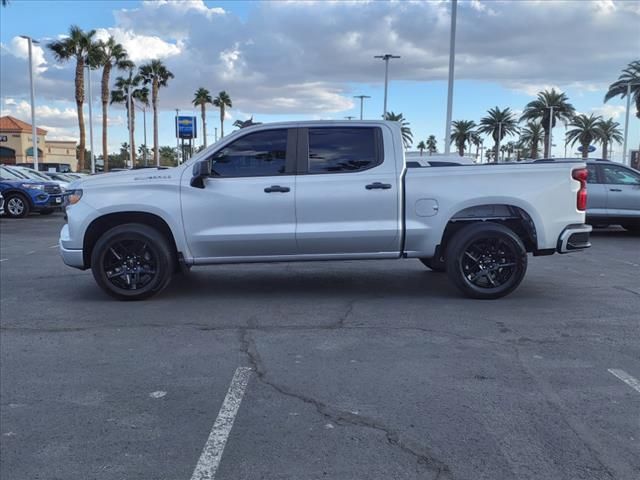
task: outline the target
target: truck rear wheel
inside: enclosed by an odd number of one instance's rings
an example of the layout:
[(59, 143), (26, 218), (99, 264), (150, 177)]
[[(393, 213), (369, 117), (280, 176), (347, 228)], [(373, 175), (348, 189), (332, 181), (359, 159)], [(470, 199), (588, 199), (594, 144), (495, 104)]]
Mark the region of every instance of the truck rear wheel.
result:
[(523, 242), (511, 229), (499, 224), (488, 222), (471, 224), (459, 231), (453, 238), (447, 250), (446, 264), (448, 277), (456, 287), (469, 297), (479, 299), (495, 299), (507, 295), (517, 288), (526, 273), (527, 265), (527, 253)]
[(141, 224), (131, 223), (118, 226), (109, 230), (100, 237), (93, 248), (91, 259), (91, 265), (93, 276), (100, 287), (111, 296), (121, 300), (140, 300), (148, 298), (162, 291), (170, 282), (175, 263), (173, 252), (166, 238), (154, 228)]

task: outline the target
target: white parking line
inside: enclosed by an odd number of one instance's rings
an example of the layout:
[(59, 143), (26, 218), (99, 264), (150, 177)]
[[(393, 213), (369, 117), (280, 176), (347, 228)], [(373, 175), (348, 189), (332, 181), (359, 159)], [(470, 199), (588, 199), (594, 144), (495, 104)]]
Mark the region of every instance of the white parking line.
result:
[(3, 258), (5, 259), (0, 259), (0, 262), (3, 262), (8, 260), (8, 258)]
[(47, 248), (54, 249), (52, 248), (56, 248), (60, 245), (56, 244), (51, 246), (50, 246)]
[(26, 255), (29, 255), (34, 253), (37, 251), (33, 250), (32, 251), (26, 252), (25, 256)]
[(236, 370), (225, 398), (197, 464), (191, 477), (191, 480), (213, 480), (221, 460), (224, 449), (247, 386), (251, 371), (249, 367), (238, 367)]
[(640, 381), (635, 378), (627, 373), (623, 370), (619, 369), (608, 369), (609, 372), (628, 385), (632, 388), (639, 392), (640, 392)]

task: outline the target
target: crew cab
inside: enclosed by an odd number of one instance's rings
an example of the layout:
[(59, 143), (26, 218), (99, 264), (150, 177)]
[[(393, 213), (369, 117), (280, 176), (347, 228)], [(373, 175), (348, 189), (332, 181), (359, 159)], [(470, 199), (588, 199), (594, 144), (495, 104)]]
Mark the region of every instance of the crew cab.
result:
[(60, 235), (60, 251), (65, 264), (82, 269), (91, 268), (97, 284), (117, 299), (143, 299), (158, 293), (167, 286), (175, 272), (195, 266), (230, 263), (332, 260), (418, 259), (435, 271), (445, 271), (452, 283), (468, 296), (483, 299), (498, 298), (515, 290), (526, 273), (528, 253), (539, 255), (576, 251), (589, 247), (590, 226), (585, 224), (587, 170), (584, 163), (533, 165), (457, 165), (434, 168), (406, 168), (399, 123), (387, 121), (320, 121), (265, 124), (238, 130), (177, 167), (168, 169), (146, 169), (93, 176), (71, 183), (65, 210), (68, 220)]
[(3, 194), (5, 202), (5, 215), (10, 218), (21, 218), (26, 216), (32, 211), (45, 215), (52, 213), (56, 209), (61, 208), (63, 198), (60, 186), (53, 182), (34, 180), (29, 178), (15, 170), (4, 166), (0, 166), (0, 191)]

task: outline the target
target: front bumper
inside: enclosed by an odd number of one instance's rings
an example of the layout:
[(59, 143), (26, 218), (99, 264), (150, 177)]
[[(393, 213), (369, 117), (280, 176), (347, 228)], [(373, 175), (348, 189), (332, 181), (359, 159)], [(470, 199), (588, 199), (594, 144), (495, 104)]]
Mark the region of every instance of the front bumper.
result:
[(69, 234), (68, 225), (65, 224), (61, 231), (59, 241), (59, 250), (64, 263), (69, 266), (83, 270), (86, 269), (84, 262), (83, 249), (77, 249), (65, 248), (65, 243), (69, 244)]
[(566, 227), (558, 238), (557, 247), (558, 253), (568, 253), (574, 251), (582, 250), (591, 247), (590, 238), (590, 233), (592, 230), (592, 226), (584, 224), (574, 224)]

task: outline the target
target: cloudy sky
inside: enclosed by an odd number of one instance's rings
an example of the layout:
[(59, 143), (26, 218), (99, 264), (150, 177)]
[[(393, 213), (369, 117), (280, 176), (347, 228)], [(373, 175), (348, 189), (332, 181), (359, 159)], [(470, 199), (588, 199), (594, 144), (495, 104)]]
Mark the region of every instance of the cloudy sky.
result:
[[(3, 115), (10, 114), (29, 122), (27, 47), (21, 33), (40, 40), (44, 44), (65, 34), (71, 24), (97, 30), (97, 37), (115, 36), (137, 64), (160, 57), (176, 76), (160, 94), (160, 144), (175, 145), (173, 122), (176, 107), (183, 114), (200, 114), (190, 104), (195, 90), (202, 86), (214, 93), (225, 89), (234, 101), (224, 129), (230, 131), (233, 120), (251, 117), (262, 122), (304, 119), (338, 119), (359, 114), (359, 102), (353, 95), (371, 95), (365, 104), (365, 118), (378, 118), (382, 115), (384, 64), (373, 56), (389, 52), (403, 57), (390, 65), (389, 111), (402, 112), (411, 124), (416, 140), (435, 134), (442, 149), (444, 133), (450, 6), (448, 1), (295, 1), (257, 2), (197, 0), (171, 1), (101, 0), (13, 0), (0, 11), (0, 105)], [(497, 105), (520, 112), (539, 90), (553, 86), (566, 92), (579, 113), (597, 113), (624, 122), (624, 102), (618, 99), (602, 104), (607, 87), (630, 61), (640, 58), (640, 2), (635, 0), (560, 1), (542, 0), (530, 1), (460, 0), (458, 9), (456, 75), (453, 118), (479, 120), (488, 109)], [(77, 134), (72, 64), (57, 64), (47, 48), (35, 47), (37, 116), (39, 125), (50, 131), (49, 138), (75, 138)], [(127, 140), (126, 115), (121, 107), (110, 107), (110, 150)], [(93, 74), (96, 150), (101, 136), (99, 92), (100, 71)], [(631, 117), (630, 144), (640, 143), (640, 120)], [(211, 107), (208, 119), (210, 142), (219, 123), (218, 112)], [(557, 141), (554, 154), (564, 155), (563, 125), (554, 130)], [(142, 143), (142, 115), (137, 116), (137, 143)], [(614, 146), (614, 158), (620, 158), (622, 146)], [(151, 120), (148, 116), (148, 137), (151, 144)]]

